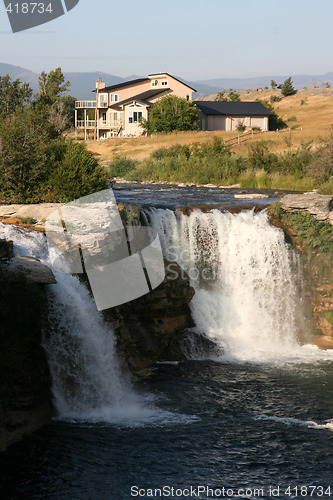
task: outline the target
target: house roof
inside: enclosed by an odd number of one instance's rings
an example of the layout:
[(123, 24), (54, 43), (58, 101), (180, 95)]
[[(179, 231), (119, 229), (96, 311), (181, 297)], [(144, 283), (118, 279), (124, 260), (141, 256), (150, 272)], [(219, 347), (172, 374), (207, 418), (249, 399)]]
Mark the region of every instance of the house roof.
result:
[[(149, 78), (139, 78), (137, 79), (136, 79), (120, 83), (100, 89), (100, 93), (102, 93), (105, 91), (114, 90), (123, 87), (133, 85), (137, 83), (140, 83), (145, 81), (149, 81)], [(94, 92), (96, 92), (96, 90), (91, 91)]]
[(211, 101), (195, 101), (195, 105), (206, 115), (226, 115), (230, 116), (233, 115), (244, 116), (244, 115), (248, 116), (252, 115), (253, 116), (269, 116), (273, 114), (272, 112), (265, 107), (262, 103), (258, 102), (241, 102)]
[[(151, 74), (146, 77), (131, 80), (113, 85), (105, 87), (104, 89), (100, 89), (101, 94), (105, 91), (109, 91), (124, 87), (151, 80), (152, 79), (148, 77), (150, 77), (166, 75), (172, 78), (181, 83), (189, 88), (194, 92), (197, 90), (193, 88), (183, 81), (168, 73), (153, 73), (155, 74)], [(95, 88), (92, 92), (96, 92)]]
[(170, 73), (163, 72), (165, 73), (157, 73), (149, 74), (148, 77), (150, 77), (166, 75), (172, 78), (181, 83), (189, 88), (194, 92), (197, 92), (197, 90), (193, 88), (183, 81), (178, 78), (174, 76), (169, 74)]
[(124, 105), (129, 102), (136, 101), (142, 102), (142, 103), (146, 104), (150, 104), (149, 99), (170, 90), (170, 88), (164, 88), (162, 89), (158, 89), (150, 90), (132, 97), (128, 98), (127, 99), (120, 102), (117, 102), (112, 105), (115, 106), (119, 106)]

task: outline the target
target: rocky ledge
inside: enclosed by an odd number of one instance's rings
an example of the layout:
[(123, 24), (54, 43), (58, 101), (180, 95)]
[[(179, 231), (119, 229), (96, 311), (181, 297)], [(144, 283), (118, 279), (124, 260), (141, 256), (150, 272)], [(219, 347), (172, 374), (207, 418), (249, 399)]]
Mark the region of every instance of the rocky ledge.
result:
[(311, 192), (312, 193), (296, 194), (290, 194), (286, 195), (281, 199), (282, 209), (286, 212), (290, 213), (294, 212), (305, 213), (313, 215), (316, 220), (328, 222), (333, 225), (333, 195), (322, 195)]
[(185, 329), (193, 326), (190, 311), (188, 304), (194, 295), (194, 290), (191, 286), (188, 275), (174, 262), (165, 261), (165, 278), (161, 285), (148, 294), (131, 302), (103, 312), (105, 316), (116, 332), (118, 349), (130, 370), (135, 376), (146, 376), (148, 370), (156, 361), (171, 360), (182, 360), (186, 358), (179, 348), (178, 341)]

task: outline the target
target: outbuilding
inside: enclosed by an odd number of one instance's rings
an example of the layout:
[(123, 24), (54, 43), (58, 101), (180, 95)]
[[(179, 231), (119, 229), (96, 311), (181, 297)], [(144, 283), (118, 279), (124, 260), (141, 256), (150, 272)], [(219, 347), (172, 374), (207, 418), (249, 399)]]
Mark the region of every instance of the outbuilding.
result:
[(269, 125), (268, 119), (273, 113), (269, 110), (260, 102), (206, 101), (196, 101), (195, 103), (199, 112), (199, 126), (202, 131), (215, 131), (219, 130), (226, 131), (236, 131), (239, 124), (243, 124), (247, 128), (257, 128), (263, 131), (269, 131)]

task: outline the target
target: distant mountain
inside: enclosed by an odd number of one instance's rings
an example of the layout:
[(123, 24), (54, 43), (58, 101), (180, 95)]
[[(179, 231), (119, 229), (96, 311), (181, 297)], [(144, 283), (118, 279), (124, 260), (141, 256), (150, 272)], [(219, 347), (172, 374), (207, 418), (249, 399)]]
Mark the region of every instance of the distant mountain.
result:
[(250, 78), (222, 78), (206, 80), (202, 80), (194, 83), (195, 86), (200, 84), (213, 86), (219, 90), (225, 89), (227, 91), (231, 88), (235, 90), (241, 90), (254, 89), (267, 86), (270, 87), (271, 81), (272, 79), (278, 84), (283, 83), (290, 76), (292, 76), (292, 80), (295, 88), (309, 87), (317, 85), (320, 86), (324, 82), (328, 82), (333, 88), (333, 72), (321, 75), (290, 75), (278, 76), (274, 75)]
[(0, 76), (3, 76), (7, 74), (13, 79), (19, 78), (22, 82), (28, 81), (33, 88), (37, 87), (38, 75), (27, 69), (21, 67), (3, 63), (0, 63)]
[[(275, 75), (251, 78), (223, 78), (195, 81), (187, 81), (179, 76), (178, 78), (197, 90), (193, 97), (207, 96), (215, 93), (222, 89), (228, 90), (231, 88), (235, 90), (244, 90), (267, 86), (269, 87), (272, 79), (277, 83), (281, 83), (291, 75), (281, 76), (273, 76)], [(125, 78), (103, 72), (94, 71), (96, 72), (64, 72), (65, 79), (70, 81), (71, 85), (69, 93), (79, 99), (93, 99), (92, 91), (95, 87), (95, 82), (100, 78), (108, 85), (115, 85), (130, 80), (141, 78), (137, 75), (130, 75)], [(39, 74), (33, 72), (27, 69), (21, 67), (3, 63), (0, 63), (0, 76), (4, 76), (8, 73), (12, 79), (18, 78), (22, 81), (28, 81), (33, 89), (37, 91)], [(309, 87), (319, 85), (323, 82), (328, 82), (333, 88), (333, 72), (322, 75), (296, 75), (292, 77), (295, 88)]]

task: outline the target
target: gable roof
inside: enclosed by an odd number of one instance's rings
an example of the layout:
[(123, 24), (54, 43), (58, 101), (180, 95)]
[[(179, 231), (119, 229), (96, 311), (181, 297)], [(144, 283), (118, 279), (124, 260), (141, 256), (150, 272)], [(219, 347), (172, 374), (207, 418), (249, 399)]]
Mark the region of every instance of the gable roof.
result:
[(254, 116), (258, 115), (263, 116), (269, 116), (274, 114), (261, 103), (259, 102), (242, 102), (212, 101), (195, 101), (195, 105), (206, 115), (225, 115), (232, 116), (230, 115), (247, 116)]
[[(105, 91), (109, 91), (128, 86), (134, 85), (137, 83), (148, 82), (152, 80), (149, 77), (160, 76), (165, 75), (170, 77), (181, 83), (190, 89), (194, 92), (197, 90), (193, 88), (183, 81), (168, 73), (154, 73), (149, 75), (145, 77), (127, 81), (113, 85), (105, 87), (104, 89), (100, 89), (100, 93), (103, 93)], [(96, 92), (95, 88), (92, 92)]]
[(149, 99), (170, 90), (170, 88), (164, 88), (162, 89), (156, 89), (147, 91), (132, 97), (126, 99), (120, 102), (116, 102), (111, 105), (115, 107), (117, 106), (121, 106), (133, 101), (137, 101), (150, 105)]
[(197, 90), (193, 88), (183, 81), (178, 78), (174, 76), (169, 74), (170, 73), (163, 72), (165, 73), (157, 73), (149, 74), (148, 77), (150, 77), (166, 75), (172, 78), (181, 83), (192, 90), (193, 92), (197, 92)]

